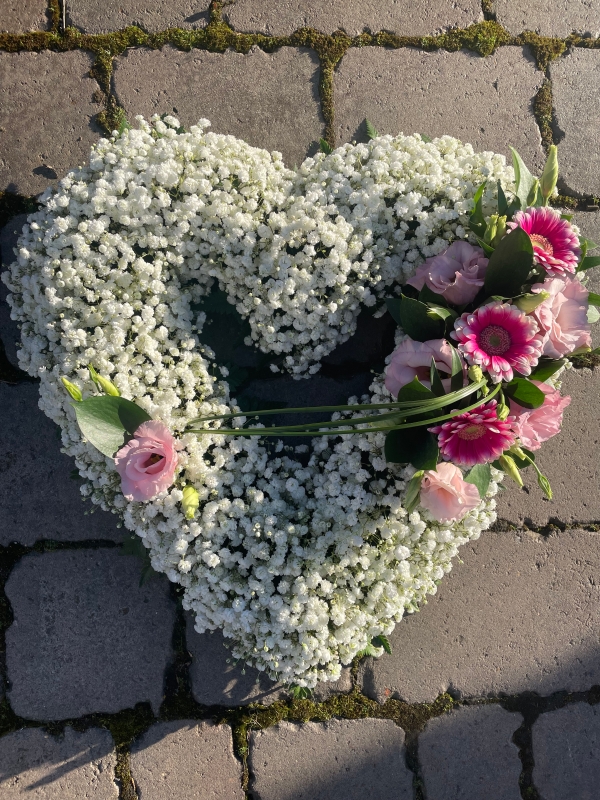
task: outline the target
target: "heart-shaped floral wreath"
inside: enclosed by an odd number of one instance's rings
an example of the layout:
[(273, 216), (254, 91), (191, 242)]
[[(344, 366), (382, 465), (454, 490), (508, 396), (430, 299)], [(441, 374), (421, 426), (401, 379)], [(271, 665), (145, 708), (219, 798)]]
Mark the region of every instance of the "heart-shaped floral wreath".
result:
[[(13, 317), (21, 324), (20, 366), (40, 379), (41, 409), (62, 428), (63, 451), (73, 456), (91, 502), (119, 514), (149, 551), (153, 568), (184, 588), (184, 607), (195, 612), (198, 632), (222, 628), (235, 656), (291, 686), (312, 687), (319, 680), (334, 680), (358, 653), (380, 654), (394, 625), (435, 590), (461, 545), (477, 537), (495, 520), (494, 499), (503, 470), (519, 481), (518, 469), (534, 461), (532, 451), (559, 429), (564, 404), (552, 383), (565, 363), (561, 356), (589, 345), (587, 292), (568, 274), (593, 265), (569, 220), (546, 206), (557, 179), (553, 152), (540, 182), (532, 177), (515, 153), (514, 170), (496, 153), (480, 153), (450, 137), (384, 136), (308, 158), (295, 173), (285, 168), (280, 155), (252, 147), (237, 138), (208, 132), (205, 119), (186, 132), (169, 116), (122, 131), (92, 148), (89, 166), (77, 169), (41, 196), (41, 209), (30, 216), (6, 280)], [(251, 327), (251, 343), (274, 356), (271, 368), (302, 378), (318, 372), (320, 360), (354, 333), (361, 306), (388, 309), (402, 325), (385, 376), (376, 377), (360, 408), (339, 407), (332, 421), (353, 432), (319, 437), (314, 424), (309, 447), (285, 448), (239, 430), (246, 424), (210, 349), (202, 343), (203, 303), (215, 282)], [(562, 338), (550, 332), (563, 309)], [(219, 432), (227, 418), (233, 419), (228, 436)], [(410, 422), (421, 408), (420, 429)], [(484, 372), (495, 386), (492, 399)]]

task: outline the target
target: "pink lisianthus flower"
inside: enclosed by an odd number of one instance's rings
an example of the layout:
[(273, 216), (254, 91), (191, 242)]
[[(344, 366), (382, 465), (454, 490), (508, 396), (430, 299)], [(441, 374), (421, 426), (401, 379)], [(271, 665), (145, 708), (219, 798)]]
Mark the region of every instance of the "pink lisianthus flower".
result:
[(547, 278), (544, 282), (532, 285), (532, 293), (544, 291), (551, 295), (530, 314), (536, 319), (543, 336), (543, 355), (558, 359), (582, 347), (591, 346), (591, 327), (587, 320), (588, 304), (588, 290), (575, 278), (566, 277), (562, 278)]
[(484, 277), (488, 262), (483, 250), (464, 241), (455, 241), (443, 252), (427, 259), (418, 268), (415, 275), (406, 282), (420, 291), (425, 284), (433, 292), (440, 295), (449, 303), (456, 305), (463, 305), (472, 301), (476, 296), (484, 283)]
[(435, 361), (436, 366), (442, 377), (442, 383), (446, 392), (450, 391), (450, 378), (443, 378), (444, 374), (451, 375), (452, 367), (452, 348), (445, 339), (438, 339), (420, 342), (407, 338), (399, 344), (392, 354), (391, 360), (385, 371), (385, 386), (395, 398), (401, 387), (409, 383), (416, 377), (420, 380), (423, 385), (430, 389), (430, 368), (432, 357)]
[(141, 424), (134, 433), (134, 437), (115, 454), (115, 465), (121, 477), (122, 492), (128, 501), (148, 501), (172, 485), (177, 464), (177, 456), (174, 439), (168, 428), (160, 421), (151, 420)]
[(571, 400), (570, 396), (561, 397), (560, 393), (546, 383), (532, 381), (546, 396), (543, 404), (535, 409), (526, 409), (516, 403), (512, 399), (509, 401), (511, 413), (514, 417), (513, 429), (522, 445), (529, 450), (534, 451), (540, 448), (541, 444), (560, 432), (564, 409), (570, 404)]
[(459, 342), (458, 347), (469, 364), (477, 365), (489, 373), (493, 382), (510, 381), (513, 377), (513, 369), (523, 375), (529, 375), (532, 369), (538, 362), (542, 349), (542, 338), (539, 334), (537, 321), (512, 305), (495, 301), (480, 307), (471, 313), (466, 313), (456, 320), (452, 337)]
[(515, 443), (515, 435), (512, 429), (514, 420), (510, 416), (505, 420), (500, 420), (497, 415), (497, 402), (493, 400), (475, 409), (461, 414), (442, 424), (428, 429), (432, 433), (437, 434), (440, 452), (444, 460), (466, 467), (492, 462), (498, 458)]
[(478, 506), (481, 501), (477, 488), (473, 485), (464, 481), (460, 469), (454, 464), (443, 462), (438, 464), (436, 470), (426, 470), (421, 483), (420, 502), (421, 506), (429, 511), (432, 516), (440, 523), (451, 523), (460, 520), (470, 511)]
[(560, 212), (549, 207), (528, 208), (524, 211), (519, 211), (514, 214), (512, 222), (507, 223), (507, 227), (513, 229), (519, 226), (529, 235), (532, 243), (535, 263), (541, 265), (550, 276), (563, 276), (569, 273), (574, 273), (581, 253), (579, 242), (579, 238), (568, 221), (561, 218)]

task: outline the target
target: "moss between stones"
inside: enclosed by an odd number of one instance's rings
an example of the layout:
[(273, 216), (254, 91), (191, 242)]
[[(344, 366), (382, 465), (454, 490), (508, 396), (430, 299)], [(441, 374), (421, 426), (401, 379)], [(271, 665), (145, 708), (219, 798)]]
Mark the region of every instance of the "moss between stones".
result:
[(565, 51), (567, 47), (565, 41), (557, 38), (543, 37), (531, 31), (525, 31), (514, 39), (514, 43), (529, 46), (532, 50), (536, 59), (537, 65), (540, 70), (545, 71), (551, 61), (560, 57)]
[(552, 124), (553, 110), (552, 87), (551, 81), (547, 77), (535, 97), (533, 103), (533, 110), (540, 132), (543, 146), (547, 150), (554, 143), (553, 138)]

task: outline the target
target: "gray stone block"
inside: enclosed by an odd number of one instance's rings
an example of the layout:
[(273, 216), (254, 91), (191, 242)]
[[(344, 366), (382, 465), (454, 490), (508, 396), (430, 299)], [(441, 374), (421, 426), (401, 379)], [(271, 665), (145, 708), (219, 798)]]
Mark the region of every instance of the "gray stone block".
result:
[(234, 756), (231, 729), (226, 725), (215, 725), (210, 721), (200, 722), (186, 720), (155, 724), (132, 746), (130, 759), (132, 776), (135, 782), (139, 800), (209, 800), (242, 800), (245, 796), (242, 786), (242, 765)]
[(0, 428), (2, 432), (2, 448), (0, 455), (0, 545), (4, 546), (14, 542), (29, 546), (42, 539), (51, 539), (60, 541), (107, 540), (122, 541), (123, 531), (117, 527), (119, 517), (96, 507), (88, 500), (84, 501), (79, 490), (80, 482), (71, 477), (75, 462), (61, 452), (60, 430), (38, 407), (38, 385), (28, 383), (15, 386), (0, 384)]
[(452, 690), (457, 696), (470, 697), (509, 695), (530, 691), (545, 695), (561, 690), (583, 691), (600, 682), (597, 629), (600, 624), (600, 536), (593, 533), (567, 531), (547, 538), (531, 533), (484, 533), (479, 541), (464, 546), (459, 553), (461, 561), (441, 583), (437, 593), (416, 615), (406, 616), (390, 637), (393, 655), (363, 661), (359, 672), (366, 695), (383, 702), (390, 697), (399, 697), (409, 702), (431, 702), (441, 692)]
[(97, 800), (117, 800), (119, 793), (114, 774), (116, 759), (112, 737), (107, 730), (96, 728), (77, 733), (68, 725), (61, 736), (55, 737), (41, 729), (23, 729), (0, 737), (0, 796), (5, 800), (28, 800), (33, 797), (37, 800), (64, 800), (68, 798), (93, 798)]
[(324, 723), (307, 723), (300, 725), (283, 722), (267, 729), (250, 733), (250, 750), (251, 791), (256, 800), (363, 800), (368, 797), (372, 800), (413, 800), (412, 775), (405, 764), (404, 731), (389, 720), (364, 719), (352, 721), (333, 719)]
[[(553, 500), (547, 500), (538, 486), (535, 474), (530, 467), (522, 473), (526, 488), (521, 490), (507, 478), (504, 489), (497, 498), (497, 513), (499, 518), (518, 524), (525, 521), (538, 525), (543, 525), (554, 519), (567, 523), (579, 522), (584, 523), (600, 520), (600, 494), (598, 487), (600, 460), (598, 453), (600, 442), (600, 370), (570, 370), (565, 373), (562, 382), (561, 394), (572, 397), (571, 403), (564, 413), (561, 433), (543, 443), (536, 455), (536, 463), (549, 480), (553, 491)], [(597, 325), (595, 335), (597, 341), (599, 332)]]
[(428, 0), (424, 2), (414, 3), (409, 0), (388, 0), (384, 4), (377, 0), (330, 0), (326, 3), (316, 0), (283, 0), (267, 3), (262, 0), (237, 0), (231, 5), (225, 5), (222, 17), (237, 30), (247, 32), (260, 32), (272, 35), (285, 35), (303, 27), (311, 27), (329, 34), (341, 29), (353, 36), (367, 30), (374, 32), (385, 30), (413, 36), (432, 34), (453, 27), (466, 27), (483, 19), (480, 3), (475, 0), (462, 0), (456, 3), (449, 3), (442, 0)]
[(496, 13), (497, 20), (513, 34), (517, 35), (524, 31), (534, 31), (544, 36), (548, 36), (565, 38), (573, 32), (596, 37), (600, 34), (600, 9), (596, 3), (585, 0), (530, 0), (526, 3), (516, 3), (511, 0), (495, 0), (494, 8)]
[(461, 708), (446, 715), (432, 719), (427, 724), (418, 741), (418, 756), (426, 794), (428, 800), (472, 800), (485, 797), (489, 800), (520, 800), (519, 778), (521, 767), (517, 746), (512, 742), (512, 736), (523, 721), (522, 715), (508, 712), (495, 704)]
[(472, 144), (476, 150), (491, 150), (510, 156), (509, 144), (517, 149), (532, 171), (543, 167), (544, 158), (539, 130), (533, 114), (532, 102), (544, 79), (527, 50), (516, 47), (501, 48), (493, 55), (485, 58), (463, 51), (453, 53), (438, 51), (429, 53), (405, 48), (396, 50), (366, 47), (348, 50), (335, 73), (336, 134), (339, 142), (366, 140), (365, 117), (383, 134), (420, 133), (433, 137), (449, 134)]
[(578, 703), (539, 716), (532, 728), (534, 764), (533, 783), (545, 800), (597, 800), (600, 781), (600, 708), (583, 703)]
[(182, 52), (166, 46), (161, 50), (131, 49), (116, 61), (114, 84), (116, 93), (130, 120), (139, 113), (148, 118), (155, 113), (175, 113), (185, 127), (194, 124), (201, 118), (209, 118), (214, 132), (234, 135), (254, 146), (282, 152), (287, 165), (291, 167), (302, 162), (310, 146), (324, 134), (318, 93), (319, 63), (315, 53), (304, 49), (284, 48), (270, 54), (254, 48), (246, 55), (231, 51), (221, 54), (202, 51)]
[(600, 195), (600, 151), (598, 147), (597, 130), (600, 123), (600, 54), (597, 50), (574, 48), (564, 57), (551, 63), (550, 72), (552, 87), (553, 106), (560, 138), (559, 149), (560, 185), (575, 193)]
[[(249, 666), (235, 662), (220, 631), (200, 634), (194, 630), (193, 614), (188, 614), (186, 624), (186, 645), (192, 657), (190, 670), (193, 694), (196, 701), (204, 705), (236, 706), (257, 703), (268, 705), (287, 696), (286, 688), (272, 682), (266, 675)], [(331, 683), (319, 683), (315, 689), (314, 698), (318, 701), (323, 701), (335, 694), (352, 691), (351, 671), (347, 667), (338, 681)]]
[(70, 169), (87, 161), (90, 147), (98, 138), (101, 130), (93, 118), (102, 109), (101, 102), (93, 97), (98, 88), (97, 82), (88, 74), (94, 61), (89, 53), (78, 51), (61, 53), (45, 51), (38, 53), (0, 53), (0, 91), (3, 99), (0, 109), (0, 128), (3, 132), (3, 151), (0, 163), (0, 189), (23, 194), (37, 194), (44, 190), (54, 179), (62, 177)]
[(209, 16), (208, 12), (209, 0), (135, 0), (129, 0), (125, 3), (120, 0), (104, 0), (100, 3), (95, 0), (78, 0), (67, 5), (68, 24), (73, 26), (86, 33), (95, 34), (120, 30), (134, 24), (148, 32), (157, 32), (172, 28), (202, 28), (207, 24)]
[(15, 713), (28, 719), (49, 720), (72, 718), (96, 712), (115, 712), (148, 701), (157, 713), (162, 700), (164, 672), (171, 658), (171, 640), (175, 613), (166, 578), (156, 578), (140, 588), (140, 560), (134, 557), (123, 556), (116, 550), (64, 550), (59, 552), (27, 555), (15, 567), (5, 586), (15, 619), (6, 632), (7, 664), (10, 703)]
[(4, 0), (0, 5), (0, 32), (17, 33), (35, 30), (47, 30), (49, 26), (49, 17), (47, 13), (48, 4), (47, 0)]

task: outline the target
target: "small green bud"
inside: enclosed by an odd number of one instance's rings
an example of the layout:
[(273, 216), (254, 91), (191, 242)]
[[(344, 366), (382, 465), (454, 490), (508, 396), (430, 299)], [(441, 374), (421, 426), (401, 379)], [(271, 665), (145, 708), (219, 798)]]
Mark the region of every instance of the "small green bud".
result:
[(199, 495), (197, 490), (190, 484), (187, 484), (183, 490), (183, 495), (182, 506), (186, 520), (193, 519), (199, 507)]
[(100, 390), (100, 386), (98, 382), (98, 374), (92, 365), (90, 364), (88, 367), (89, 372), (91, 380), (92, 380), (97, 387)]
[(61, 380), (65, 388), (72, 398), (76, 401), (82, 401), (83, 398), (80, 389), (74, 384), (64, 377), (62, 377)]
[(507, 455), (503, 455), (499, 457), (499, 462), (504, 472), (521, 487), (523, 487), (523, 481), (514, 459)]
[(120, 392), (116, 386), (109, 380), (98, 374), (97, 374), (96, 378), (96, 382), (100, 389), (105, 392), (105, 394), (112, 396), (120, 396)]
[(483, 378), (483, 372), (478, 365), (473, 365), (468, 368), (468, 375), (470, 379), (474, 382), (480, 382)]
[(534, 294), (525, 294), (515, 299), (514, 304), (520, 310), (527, 314), (533, 311), (546, 300), (550, 297), (549, 293), (543, 290)]
[(499, 219), (498, 215), (491, 215), (485, 231), (483, 236), (483, 240), (490, 245), (495, 238), (497, 234), (498, 221)]
[(547, 478), (542, 474), (538, 472), (538, 484), (544, 493), (547, 499), (552, 500), (553, 496), (552, 490), (549, 482)]
[(540, 189), (545, 205), (556, 187), (558, 176), (558, 167), (557, 148), (555, 144), (549, 147), (548, 155), (540, 181)]
[(510, 413), (510, 407), (503, 403), (498, 405), (496, 410), (497, 416), (500, 420), (506, 420)]
[(513, 445), (509, 450), (509, 452), (515, 455), (519, 458), (523, 460), (528, 461), (529, 460), (526, 453), (517, 445)]

